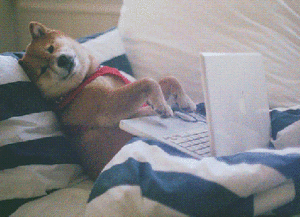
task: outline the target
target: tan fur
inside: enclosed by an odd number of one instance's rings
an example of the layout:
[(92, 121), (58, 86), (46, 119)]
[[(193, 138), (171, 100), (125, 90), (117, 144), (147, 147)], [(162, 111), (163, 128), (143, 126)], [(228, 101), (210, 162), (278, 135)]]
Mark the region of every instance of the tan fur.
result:
[[(165, 101), (173, 97), (173, 103), (177, 103), (182, 108), (192, 110), (196, 109), (195, 105), (185, 93), (176, 78), (172, 77), (168, 77), (164, 78), (158, 82), (150, 78), (145, 78), (126, 86), (117, 76), (106, 75), (99, 77), (89, 84), (83, 90), (68, 107), (58, 114), (62, 126), (79, 125), (87, 127), (87, 130), (83, 131), (74, 137), (71, 133), (81, 158), (82, 163), (92, 177), (97, 177), (99, 173), (105, 165), (120, 149), (132, 136), (118, 128), (118, 124), (120, 120), (135, 116), (153, 113), (153, 110), (165, 117), (169, 117), (173, 115), (171, 108)], [(32, 21), (29, 25), (29, 30), (32, 36), (32, 41), (28, 46), (25, 54), (20, 63), (30, 78), (37, 86), (46, 98), (55, 100), (77, 87), (85, 78), (95, 72), (99, 64), (91, 54), (80, 44), (59, 31), (50, 29), (39, 23)], [(148, 107), (142, 109), (142, 105), (146, 102), (150, 103), (154, 110)]]

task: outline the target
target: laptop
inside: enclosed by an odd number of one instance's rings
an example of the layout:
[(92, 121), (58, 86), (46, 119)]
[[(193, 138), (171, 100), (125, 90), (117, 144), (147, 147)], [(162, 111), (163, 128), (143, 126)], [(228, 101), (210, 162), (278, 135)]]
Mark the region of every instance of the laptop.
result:
[(202, 83), (202, 90), (199, 86), (199, 92), (203, 90), (206, 113), (206, 118), (198, 113), (186, 113), (182, 111), (176, 111), (174, 117), (164, 119), (158, 116), (151, 116), (122, 120), (119, 125), (121, 129), (137, 136), (158, 140), (167, 144), (198, 159), (209, 156), (225, 156), (235, 154), (256, 148), (267, 148), (269, 144), (271, 129), (264, 68), (261, 55), (257, 53), (200, 53), (200, 70), (199, 77)]

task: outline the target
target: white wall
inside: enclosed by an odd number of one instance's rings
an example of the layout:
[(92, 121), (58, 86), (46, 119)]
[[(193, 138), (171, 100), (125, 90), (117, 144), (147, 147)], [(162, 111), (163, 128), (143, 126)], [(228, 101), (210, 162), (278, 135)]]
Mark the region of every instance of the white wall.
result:
[(15, 20), (16, 22), (14, 15), (14, 1), (2, 0), (0, 0), (0, 53), (10, 51), (16, 51), (17, 49), (17, 41), (15, 33)]
[(17, 11), (16, 16), (17, 23), (18, 49), (21, 50), (25, 49), (30, 40), (30, 36), (28, 30), (28, 23), (31, 21), (38, 21), (48, 26), (48, 27), (61, 30), (70, 36), (76, 38), (103, 31), (117, 25), (120, 9), (122, 4), (122, 0), (84, 0), (86, 1), (78, 0), (17, 0), (16, 7)]

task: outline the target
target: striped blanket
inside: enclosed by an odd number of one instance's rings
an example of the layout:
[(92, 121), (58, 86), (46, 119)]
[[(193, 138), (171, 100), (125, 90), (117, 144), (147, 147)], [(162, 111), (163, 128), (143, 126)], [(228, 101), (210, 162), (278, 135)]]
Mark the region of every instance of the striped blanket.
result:
[(270, 113), (272, 121), (272, 143), (274, 147), (269, 149), (258, 149), (230, 156), (205, 158), (201, 160), (197, 160), (169, 146), (159, 142), (147, 139), (135, 138), (124, 147), (105, 168), (95, 183), (88, 202), (86, 212), (86, 216), (253, 216), (273, 212), (279, 216), (300, 213), (300, 150), (297, 146), (300, 141), (300, 109), (295, 109), (285, 110), (274, 110)]

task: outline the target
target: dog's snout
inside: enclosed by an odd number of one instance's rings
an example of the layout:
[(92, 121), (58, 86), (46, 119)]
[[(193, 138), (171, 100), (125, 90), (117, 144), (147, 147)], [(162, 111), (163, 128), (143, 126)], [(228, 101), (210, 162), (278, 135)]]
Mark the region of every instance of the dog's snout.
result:
[(58, 67), (66, 69), (69, 71), (73, 68), (74, 64), (74, 58), (70, 56), (65, 55), (62, 55), (58, 58), (57, 63)]

